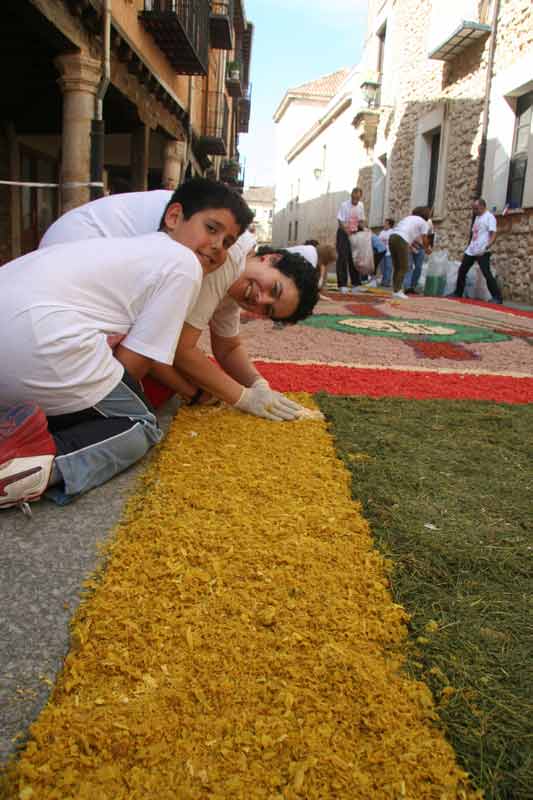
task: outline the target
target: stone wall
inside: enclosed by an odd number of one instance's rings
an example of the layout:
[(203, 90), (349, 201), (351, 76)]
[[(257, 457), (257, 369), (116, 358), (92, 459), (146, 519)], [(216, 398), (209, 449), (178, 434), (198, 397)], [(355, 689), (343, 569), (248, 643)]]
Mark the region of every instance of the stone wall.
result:
[[(479, 161), (490, 37), (471, 45), (451, 62), (429, 60), (427, 56), (428, 5), (421, 0), (404, 0), (390, 5), (391, 35), (387, 35), (386, 47), (391, 48), (389, 61), (395, 68), (382, 77), (382, 108), (374, 154), (376, 158), (387, 152), (388, 199), (383, 214), (398, 219), (410, 213), (417, 127), (423, 117), (444, 104), (449, 138), (445, 152), (440, 155), (439, 170), (445, 170), (444, 196), (440, 214), (434, 219), (439, 249), (447, 249), (451, 259), (459, 260), (468, 241), (471, 221), (471, 203), (478, 185)], [(533, 209), (526, 209), (521, 213), (498, 217), (499, 234), (494, 250), (494, 265), (500, 277), (505, 298), (529, 303), (532, 298), (533, 268)], [(500, 6), (494, 66), (494, 73), (508, 66), (533, 47), (533, 8), (530, 0), (509, 0)], [(365, 204), (370, 208), (371, 192), (368, 169), (362, 169), (359, 180), (365, 193)]]

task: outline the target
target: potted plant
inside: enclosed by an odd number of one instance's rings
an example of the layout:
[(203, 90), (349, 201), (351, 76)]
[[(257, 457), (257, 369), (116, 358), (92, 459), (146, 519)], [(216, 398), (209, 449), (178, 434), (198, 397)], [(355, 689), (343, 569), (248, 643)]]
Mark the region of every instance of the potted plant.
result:
[(223, 162), (221, 166), (220, 173), (221, 178), (225, 180), (232, 179), (234, 180), (238, 178), (240, 171), (240, 165), (238, 161), (230, 159)]
[(232, 80), (236, 80), (236, 81), (240, 80), (240, 62), (233, 60), (228, 63), (227, 67), (227, 71), (228, 77)]

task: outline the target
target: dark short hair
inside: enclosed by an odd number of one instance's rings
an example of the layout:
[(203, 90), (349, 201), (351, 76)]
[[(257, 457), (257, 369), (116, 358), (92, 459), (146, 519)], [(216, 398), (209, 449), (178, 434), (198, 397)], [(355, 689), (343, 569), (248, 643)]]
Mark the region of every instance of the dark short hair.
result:
[(167, 210), (171, 204), (180, 203), (182, 207), (184, 219), (188, 220), (193, 215), (201, 211), (209, 209), (226, 209), (232, 212), (239, 227), (241, 235), (246, 230), (253, 220), (254, 214), (240, 195), (224, 183), (201, 177), (195, 177), (181, 184), (173, 193), (164, 211), (160, 224), (160, 229), (164, 228), (164, 221)]
[(421, 207), (416, 207), (412, 210), (411, 215), (418, 216), (422, 218), (427, 221), (431, 218), (431, 209), (426, 206), (419, 206)]
[(317, 246), (319, 245), (319, 241), (315, 239), (308, 239), (303, 243), (306, 245)]
[(385, 222), (386, 220), (392, 228), (394, 225), (394, 219), (389, 217), (390, 218), (385, 218)]
[(318, 281), (319, 277), (318, 272), (309, 261), (299, 254), (291, 252), (281, 248), (275, 248), (267, 246), (257, 248), (256, 255), (273, 254), (281, 254), (282, 258), (275, 264), (276, 269), (295, 283), (299, 296), (298, 306), (289, 317), (283, 318), (273, 316), (272, 321), (279, 321), (289, 324), (294, 324), (311, 315), (319, 297)]

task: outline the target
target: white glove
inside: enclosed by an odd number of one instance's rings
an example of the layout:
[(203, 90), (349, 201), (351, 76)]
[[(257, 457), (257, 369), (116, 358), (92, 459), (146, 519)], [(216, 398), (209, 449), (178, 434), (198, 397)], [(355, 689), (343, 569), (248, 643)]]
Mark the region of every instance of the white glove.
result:
[(235, 403), (235, 407), (244, 412), (260, 417), (274, 421), (293, 420), (299, 416), (300, 406), (282, 395), (282, 394), (271, 390), (266, 379), (259, 379), (249, 388), (244, 388), (239, 400)]

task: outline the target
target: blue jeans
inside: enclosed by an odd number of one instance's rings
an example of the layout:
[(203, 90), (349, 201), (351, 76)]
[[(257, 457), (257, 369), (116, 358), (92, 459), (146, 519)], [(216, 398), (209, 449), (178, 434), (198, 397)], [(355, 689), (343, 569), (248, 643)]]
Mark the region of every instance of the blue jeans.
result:
[(54, 468), (60, 478), (60, 483), (49, 488), (45, 496), (63, 506), (76, 497), (106, 482), (141, 459), (151, 447), (158, 443), (163, 437), (154, 412), (137, 382), (124, 372), (123, 379), (112, 391), (93, 407), (76, 413), (48, 417), (48, 425), (57, 447), (57, 455), (54, 462)]
[(409, 270), (404, 280), (403, 288), (415, 290), (420, 278), (425, 254), (424, 250), (421, 248), (415, 252), (411, 252), (409, 258)]
[(385, 254), (383, 261), (382, 274), (382, 286), (392, 286), (392, 273), (393, 269), (392, 260), (392, 256), (389, 254)]

